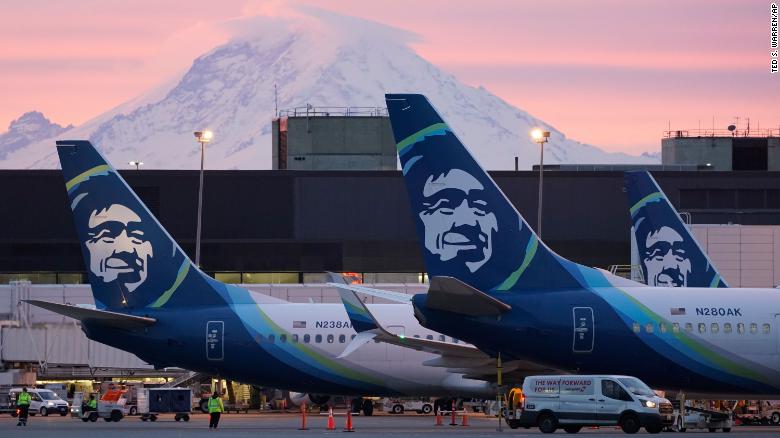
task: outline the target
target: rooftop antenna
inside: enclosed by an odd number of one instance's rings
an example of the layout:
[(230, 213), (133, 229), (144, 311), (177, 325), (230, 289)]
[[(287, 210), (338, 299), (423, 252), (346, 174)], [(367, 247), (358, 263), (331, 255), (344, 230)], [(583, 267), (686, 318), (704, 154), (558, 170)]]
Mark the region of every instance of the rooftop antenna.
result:
[(745, 119), (747, 120), (746, 136), (749, 136), (750, 134), (750, 119), (749, 117)]

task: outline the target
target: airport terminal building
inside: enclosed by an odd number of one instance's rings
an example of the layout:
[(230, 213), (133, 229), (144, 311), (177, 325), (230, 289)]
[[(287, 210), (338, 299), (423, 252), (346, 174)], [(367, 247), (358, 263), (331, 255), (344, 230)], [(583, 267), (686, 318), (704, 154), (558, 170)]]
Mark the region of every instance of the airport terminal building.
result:
[[(203, 269), (222, 281), (238, 283), (321, 283), (324, 271), (360, 273), (366, 283), (418, 283), (424, 281), (424, 269), (402, 175), (399, 171), (265, 171), (207, 171), (205, 176), (202, 257)], [(42, 284), (86, 282), (85, 270), (60, 171), (53, 170), (0, 170), (0, 200), (6, 213), (0, 216), (0, 283), (23, 278)], [(622, 171), (572, 171), (564, 168), (545, 171), (544, 240), (554, 251), (579, 263), (599, 267), (630, 263), (629, 216)], [(692, 224), (744, 225), (780, 225), (780, 174), (775, 172), (737, 171), (657, 171), (654, 176), (677, 210), (684, 211)], [(187, 253), (194, 254), (198, 187), (198, 171), (141, 170), (121, 172), (131, 186)], [(500, 171), (491, 174), (533, 228), (536, 220), (538, 173), (533, 171)], [(762, 237), (763, 243), (772, 245), (771, 256), (779, 246)]]

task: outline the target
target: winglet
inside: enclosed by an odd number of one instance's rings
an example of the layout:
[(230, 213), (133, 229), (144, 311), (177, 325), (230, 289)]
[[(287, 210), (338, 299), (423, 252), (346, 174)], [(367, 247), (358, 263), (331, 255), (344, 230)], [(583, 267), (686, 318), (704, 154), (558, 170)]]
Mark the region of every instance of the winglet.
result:
[(371, 314), (355, 292), (342, 286), (346, 284), (342, 276), (329, 272), (328, 273), (330, 284), (336, 287), (340, 296), (342, 302), (353, 327), (358, 333), (365, 332), (379, 328), (379, 326)]

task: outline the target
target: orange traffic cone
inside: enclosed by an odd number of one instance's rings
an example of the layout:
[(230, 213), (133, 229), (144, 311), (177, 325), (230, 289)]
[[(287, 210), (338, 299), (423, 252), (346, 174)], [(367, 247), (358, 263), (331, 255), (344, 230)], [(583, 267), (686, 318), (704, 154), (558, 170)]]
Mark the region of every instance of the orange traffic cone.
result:
[(463, 427), (468, 427), (469, 425), (468, 415), (464, 408), (464, 412), (462, 416), (462, 422), (460, 426)]
[(435, 426), (442, 426), (443, 424), (443, 417), (441, 413), (441, 410), (437, 410), (436, 414), (435, 415), (436, 419), (435, 422)]
[(335, 424), (332, 407), (330, 409), (329, 407), (329, 412), (327, 424), (327, 430), (331, 431), (335, 430)]
[(344, 432), (354, 432), (353, 424), (352, 419), (352, 412), (351, 405), (350, 405), (346, 415), (346, 423), (345, 427)]

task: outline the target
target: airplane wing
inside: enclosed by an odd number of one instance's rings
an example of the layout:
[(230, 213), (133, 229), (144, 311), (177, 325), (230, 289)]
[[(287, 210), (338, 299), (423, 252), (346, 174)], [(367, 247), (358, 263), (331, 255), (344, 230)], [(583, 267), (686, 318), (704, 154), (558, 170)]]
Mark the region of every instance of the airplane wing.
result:
[[(392, 333), (384, 328), (377, 320), (350, 285), (333, 282), (329, 284), (336, 287), (339, 292), (342, 302), (353, 326), (360, 334), (367, 333), (374, 334), (376, 339), (390, 344), (441, 355), (455, 356), (465, 358), (472, 358), (489, 359), (489, 356), (472, 346), (465, 344), (455, 344), (439, 341), (401, 336)], [(365, 337), (358, 336), (352, 342), (361, 340), (361, 345), (366, 342)], [(349, 347), (344, 351), (355, 351)], [(413, 311), (410, 306), (409, 312)]]
[(76, 306), (68, 304), (62, 304), (36, 300), (22, 300), (25, 302), (38, 307), (66, 316), (76, 319), (83, 322), (87, 321), (91, 323), (113, 328), (132, 329), (147, 327), (156, 324), (156, 319), (148, 317), (135, 316), (111, 311), (99, 310)]
[[(413, 338), (397, 335), (384, 328), (360, 299), (350, 285), (336, 283), (340, 279), (332, 278), (332, 285), (337, 288), (351, 322), (358, 333), (338, 358), (344, 358), (366, 343), (374, 339), (393, 345), (439, 355), (422, 363), (426, 366), (446, 368), (448, 372), (462, 374), (467, 378), (490, 381), (496, 381), (496, 359), (469, 344), (456, 344), (431, 339)], [(503, 363), (502, 367), (505, 378), (513, 378), (521, 380), (524, 376), (543, 373), (560, 374), (561, 371), (527, 361), (514, 360)]]
[(326, 284), (333, 287), (347, 289), (352, 291), (385, 299), (399, 303), (406, 303), (411, 302), (413, 295), (400, 292), (389, 291), (362, 286), (351, 284), (344, 284), (337, 281), (332, 281)]

